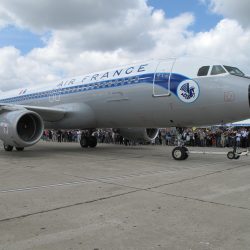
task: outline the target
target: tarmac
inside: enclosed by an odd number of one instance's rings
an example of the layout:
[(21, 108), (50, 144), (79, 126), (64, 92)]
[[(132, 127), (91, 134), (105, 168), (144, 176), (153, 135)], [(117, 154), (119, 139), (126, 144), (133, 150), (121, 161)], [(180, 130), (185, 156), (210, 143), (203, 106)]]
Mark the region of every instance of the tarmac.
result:
[[(155, 249), (184, 250), (250, 250), (250, 158), (244, 156), (238, 160), (228, 160), (225, 155), (192, 155), (185, 161), (176, 161), (172, 159), (171, 154), (172, 147), (160, 146), (141, 146), (99, 145), (94, 149), (83, 149), (76, 143), (63, 143), (41, 142), (33, 147), (27, 149), (23, 152), (6, 152), (0, 149), (0, 250), (8, 250), (45, 250), (49, 249), (56, 250), (76, 250), (80, 249), (95, 250), (142, 250)], [(208, 151), (227, 151), (227, 149), (215, 149), (207, 148)]]

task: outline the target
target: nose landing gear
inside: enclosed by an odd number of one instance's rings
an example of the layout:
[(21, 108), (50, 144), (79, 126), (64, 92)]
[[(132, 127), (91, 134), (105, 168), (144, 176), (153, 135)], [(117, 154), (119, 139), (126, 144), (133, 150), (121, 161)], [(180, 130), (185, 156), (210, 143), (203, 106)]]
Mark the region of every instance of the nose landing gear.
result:
[(249, 154), (250, 153), (248, 149), (245, 151), (238, 151), (236, 147), (235, 148), (234, 146), (233, 151), (229, 151), (227, 155), (228, 159), (232, 160), (237, 159), (241, 158), (239, 157), (242, 156), (248, 156)]

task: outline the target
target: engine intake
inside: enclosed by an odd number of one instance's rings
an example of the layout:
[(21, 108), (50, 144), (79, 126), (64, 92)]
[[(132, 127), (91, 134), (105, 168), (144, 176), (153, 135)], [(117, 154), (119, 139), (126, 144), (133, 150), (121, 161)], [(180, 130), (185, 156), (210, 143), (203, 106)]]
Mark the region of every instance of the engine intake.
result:
[(13, 111), (4, 113), (0, 115), (0, 139), (7, 145), (19, 147), (26, 147), (31, 146), (37, 143), (40, 139), (43, 133), (44, 127), (43, 121), (41, 117), (36, 113), (32, 111), (24, 110)]

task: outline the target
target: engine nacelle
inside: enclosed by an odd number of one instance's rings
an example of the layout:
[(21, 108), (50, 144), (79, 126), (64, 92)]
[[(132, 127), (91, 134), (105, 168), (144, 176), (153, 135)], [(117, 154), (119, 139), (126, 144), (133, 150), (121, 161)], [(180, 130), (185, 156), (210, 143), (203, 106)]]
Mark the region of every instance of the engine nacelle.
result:
[(125, 138), (131, 140), (140, 140), (149, 142), (153, 140), (158, 136), (159, 130), (160, 129), (154, 128), (121, 128), (113, 130), (123, 136)]
[(31, 146), (37, 143), (43, 135), (44, 125), (42, 118), (36, 113), (32, 111), (24, 110), (15, 110), (17, 111), (12, 111), (4, 113), (0, 115), (0, 139), (7, 145), (18, 147), (26, 147)]

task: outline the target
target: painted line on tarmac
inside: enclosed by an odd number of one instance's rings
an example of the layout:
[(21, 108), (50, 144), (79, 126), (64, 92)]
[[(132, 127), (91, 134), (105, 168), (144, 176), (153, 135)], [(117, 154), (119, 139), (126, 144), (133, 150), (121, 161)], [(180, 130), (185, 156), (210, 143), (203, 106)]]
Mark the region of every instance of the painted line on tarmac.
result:
[(167, 170), (161, 170), (157, 171), (148, 171), (126, 175), (120, 176), (103, 177), (97, 178), (92, 178), (75, 176), (67, 174), (66, 175), (78, 178), (84, 179), (85, 180), (70, 182), (58, 183), (46, 185), (37, 186), (18, 188), (13, 188), (4, 190), (0, 190), (0, 193), (10, 193), (19, 192), (32, 191), (45, 189), (52, 188), (63, 187), (67, 186), (69, 187), (83, 184), (90, 183), (98, 182), (103, 181), (109, 181), (122, 179), (126, 179), (136, 177), (141, 177), (150, 175), (159, 174), (166, 172), (170, 172)]
[(57, 187), (72, 186), (81, 184), (90, 182), (94, 182), (94, 180), (83, 180), (81, 181), (69, 182), (54, 184), (45, 185), (39, 186), (27, 187), (23, 188), (19, 188), (4, 190), (0, 190), (0, 193), (4, 193), (17, 192), (22, 192), (26, 191), (39, 190), (49, 188)]

